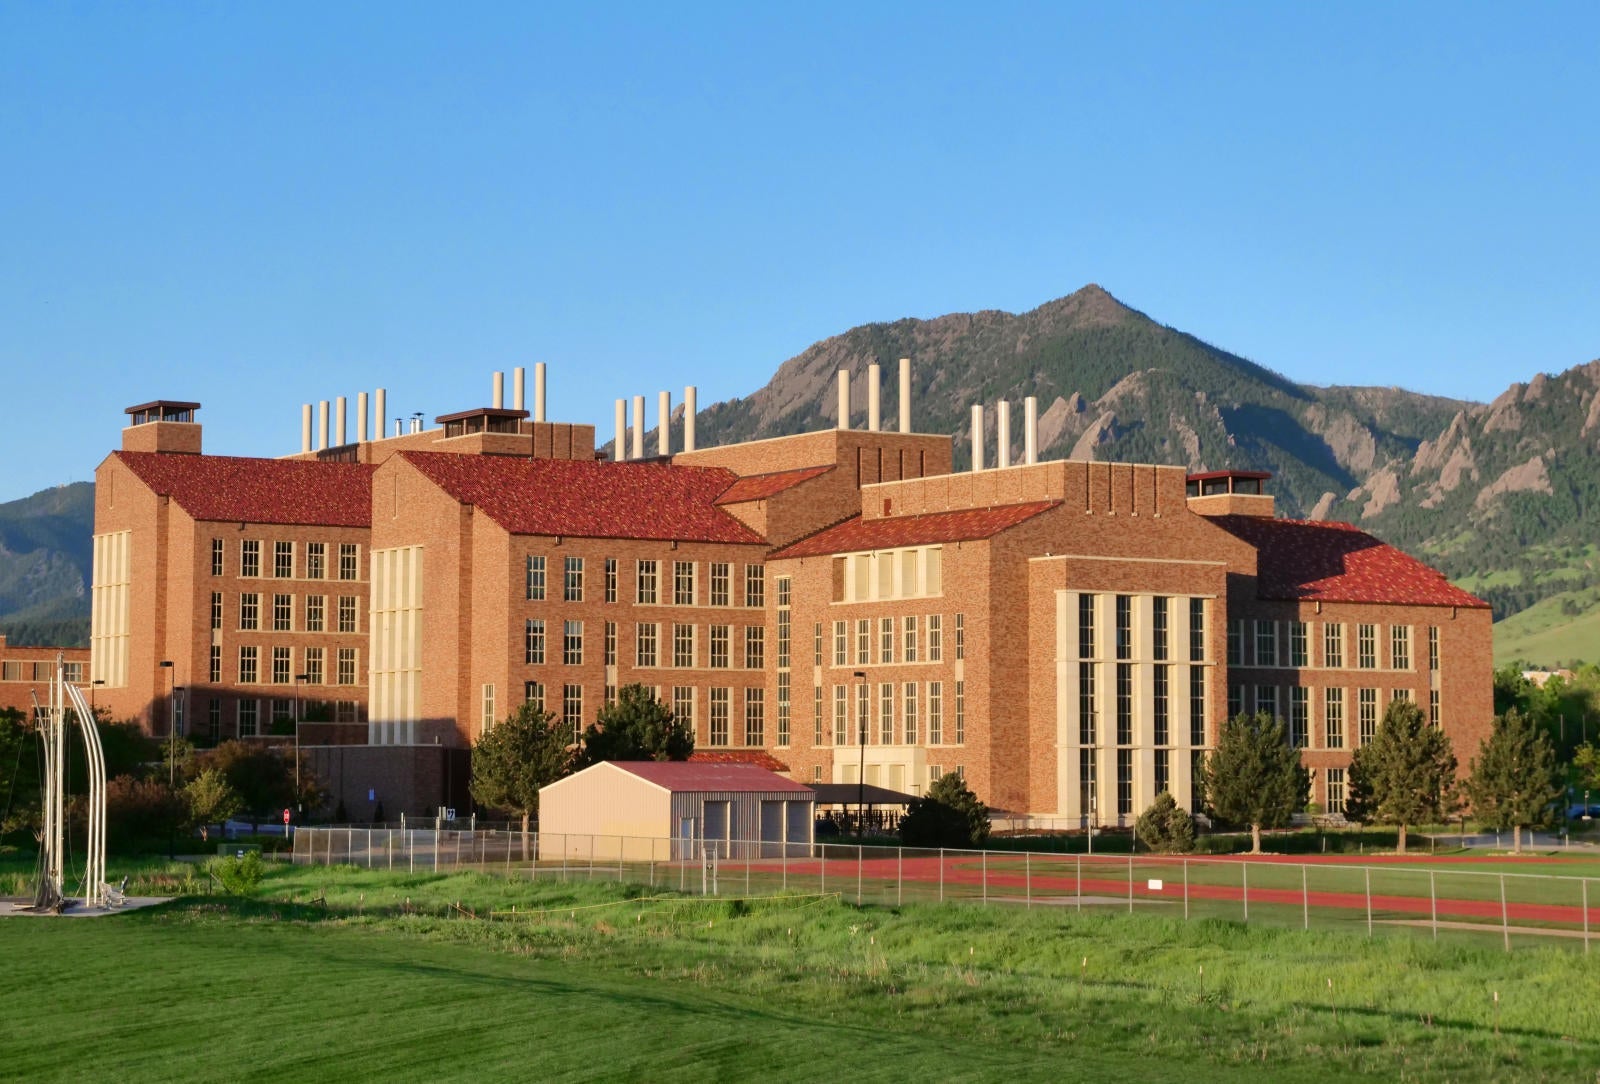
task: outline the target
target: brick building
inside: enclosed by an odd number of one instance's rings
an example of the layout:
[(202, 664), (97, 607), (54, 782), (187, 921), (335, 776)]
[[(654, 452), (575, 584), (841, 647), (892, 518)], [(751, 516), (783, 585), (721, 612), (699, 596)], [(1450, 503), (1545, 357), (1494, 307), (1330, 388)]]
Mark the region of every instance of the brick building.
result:
[[(364, 404), (356, 442), (329, 444), (327, 410), (316, 449), (307, 406), (300, 454), (279, 460), (203, 456), (194, 403), (146, 403), (98, 473), (93, 670), (108, 706), (163, 731), (171, 688), (188, 689), (186, 725), (203, 737), (264, 737), (293, 719), (298, 696), (331, 707), (333, 722), (300, 735), (355, 815), (386, 796), (388, 814), (464, 800), (464, 766), (449, 757), (528, 699), (579, 730), (623, 684), (643, 683), (695, 727), (697, 748), (726, 757), (775, 757), (802, 783), (866, 782), (916, 792), (943, 771), (959, 771), (991, 806), (1011, 812), (1126, 825), (1163, 789), (1192, 804), (1194, 768), (1226, 713), (1260, 708), (1284, 715), (1314, 774), (1314, 799), (1338, 808), (1349, 758), (1394, 695), (1412, 697), (1452, 734), (1463, 764), (1486, 733), (1492, 712), (1489, 609), (1435, 572), (1349, 525), (1275, 520), (1263, 474), (1035, 459), (1032, 403), (1017, 466), (1003, 413), (996, 469), (951, 473), (951, 438), (911, 432), (904, 398), (898, 433), (877, 428), (877, 389), (870, 388), (868, 428), (851, 429), (848, 384), (841, 382), (841, 428), (712, 448), (694, 448), (690, 407), (679, 451), (643, 459), (643, 400), (634, 400), (631, 462), (596, 457), (593, 426), (553, 424), (522, 409), (520, 372), (515, 404), (466, 410), (385, 438), (369, 439)], [(619, 400), (617, 448), (630, 449)]]
[[(50, 683), (54, 680), (58, 656), (63, 660), (66, 681), (83, 685), (88, 679), (89, 649), (27, 646), (10, 646), (5, 635), (0, 633), (0, 710), (12, 709), (31, 715), (33, 711), (35, 694), (40, 705), (48, 705)], [(91, 686), (91, 692), (98, 691), (98, 686)]]

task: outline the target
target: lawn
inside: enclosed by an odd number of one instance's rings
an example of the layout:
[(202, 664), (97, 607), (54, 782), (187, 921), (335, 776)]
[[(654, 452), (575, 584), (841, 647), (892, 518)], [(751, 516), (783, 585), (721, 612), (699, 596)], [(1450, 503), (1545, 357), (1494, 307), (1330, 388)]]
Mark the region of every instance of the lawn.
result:
[(605, 1079), (1096, 1079), (1324, 1080), (1365, 1074), (1388, 1080), (1593, 1080), (1600, 1061), (1600, 978), (1582, 954), (1533, 948), (1508, 955), (1490, 948), (1165, 919), (1158, 916), (926, 905), (856, 908), (827, 895), (703, 902), (611, 884), (528, 883), (485, 874), (418, 875), (334, 868), (274, 869), (256, 901), (191, 896), (157, 909), (97, 920), (0, 919), (0, 947), (13, 987), (0, 1037), (0, 1074), (17, 1079)]

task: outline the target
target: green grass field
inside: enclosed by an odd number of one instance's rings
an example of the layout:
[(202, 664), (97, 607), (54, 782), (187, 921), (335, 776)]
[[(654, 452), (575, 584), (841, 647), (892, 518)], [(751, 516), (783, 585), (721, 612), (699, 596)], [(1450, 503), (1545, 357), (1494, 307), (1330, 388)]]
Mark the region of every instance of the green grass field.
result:
[[(1600, 661), (1600, 607), (1600, 589), (1585, 590), (1556, 594), (1494, 625), (1494, 661), (1498, 667), (1521, 659), (1548, 666), (1563, 665), (1572, 660)], [(1575, 602), (1582, 610), (1577, 616), (1562, 613), (1562, 603), (1567, 600)]]
[(502, 1080), (623, 1079), (1156, 1080), (1196, 1074), (1207, 1080), (1594, 1080), (1600, 1065), (1600, 972), (1579, 952), (1531, 949), (1505, 954), (1492, 948), (1278, 929), (1041, 908), (851, 907), (832, 897), (701, 901), (612, 884), (535, 884), (485, 874), (421, 875), (300, 867), (273, 870), (256, 901), (190, 896), (160, 908), (96, 920), (0, 919), (0, 951), (13, 987), (0, 1033), (0, 1076), (10, 1079)]

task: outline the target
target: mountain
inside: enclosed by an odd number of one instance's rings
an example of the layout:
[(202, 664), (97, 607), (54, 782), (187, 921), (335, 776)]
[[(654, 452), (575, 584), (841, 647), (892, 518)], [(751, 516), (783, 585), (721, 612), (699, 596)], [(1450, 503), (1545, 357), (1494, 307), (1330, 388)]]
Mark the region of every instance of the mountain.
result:
[(76, 483), (45, 490), (23, 499), (0, 504), (0, 633), (6, 633), (12, 643), (87, 646), (89, 631), (89, 585), (91, 581), (94, 492), (93, 483)]

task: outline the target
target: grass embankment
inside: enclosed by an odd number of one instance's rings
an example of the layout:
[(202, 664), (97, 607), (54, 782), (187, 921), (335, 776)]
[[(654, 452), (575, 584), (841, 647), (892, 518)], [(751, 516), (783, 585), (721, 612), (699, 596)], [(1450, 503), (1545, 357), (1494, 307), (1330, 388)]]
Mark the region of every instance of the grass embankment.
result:
[(730, 901), (630, 897), (623, 886), (530, 884), (476, 874), (440, 876), (296, 868), (273, 871), (258, 902), (201, 897), (103, 920), (0, 920), (0, 948), (14, 991), (0, 1037), (0, 1074), (24, 1080), (112, 1075), (119, 1079), (818, 1079), (1159, 1079), (1197, 1071), (1207, 1079), (1318, 1080), (1367, 1074), (1390, 1080), (1591, 1079), (1600, 1063), (1600, 977), (1580, 954), (1533, 950), (1509, 955), (1480, 949), (1120, 915), (928, 906), (856, 909), (830, 898)]

